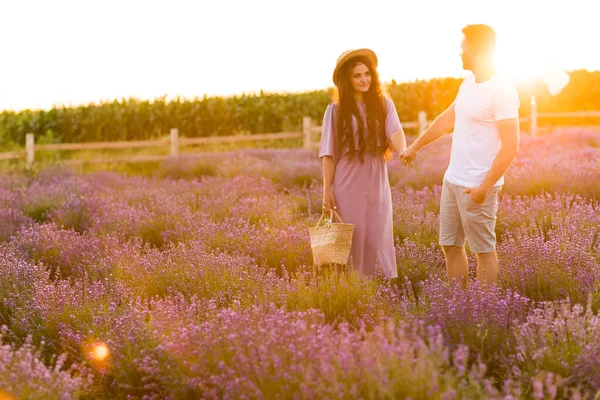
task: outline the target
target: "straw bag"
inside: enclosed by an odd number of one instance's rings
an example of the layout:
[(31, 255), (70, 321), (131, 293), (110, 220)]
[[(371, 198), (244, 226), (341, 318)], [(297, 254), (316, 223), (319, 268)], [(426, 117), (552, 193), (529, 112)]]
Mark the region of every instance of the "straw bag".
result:
[[(330, 218), (325, 225), (320, 225), (324, 215), (323, 213), (318, 221), (316, 226), (309, 228), (310, 239), (314, 265), (318, 267), (327, 264), (334, 264), (347, 265), (349, 260), (350, 251), (352, 243), (352, 236), (354, 228), (354, 224), (344, 223), (337, 212), (331, 209), (330, 214)], [(333, 215), (341, 222), (333, 222)]]

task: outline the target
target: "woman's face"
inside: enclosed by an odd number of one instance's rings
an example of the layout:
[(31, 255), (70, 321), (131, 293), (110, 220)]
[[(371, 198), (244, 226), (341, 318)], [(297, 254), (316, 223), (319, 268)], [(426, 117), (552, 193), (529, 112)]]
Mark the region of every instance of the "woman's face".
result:
[(371, 73), (368, 67), (363, 63), (358, 63), (350, 70), (350, 77), (353, 90), (360, 93), (365, 93), (369, 90), (371, 83)]

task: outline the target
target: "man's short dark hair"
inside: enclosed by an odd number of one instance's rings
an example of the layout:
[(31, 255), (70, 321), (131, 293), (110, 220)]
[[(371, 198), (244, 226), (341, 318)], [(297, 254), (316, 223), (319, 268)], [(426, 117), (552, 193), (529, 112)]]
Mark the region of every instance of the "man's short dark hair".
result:
[(473, 24), (465, 26), (462, 30), (467, 43), (478, 52), (493, 53), (496, 45), (496, 33), (490, 26), (483, 24)]

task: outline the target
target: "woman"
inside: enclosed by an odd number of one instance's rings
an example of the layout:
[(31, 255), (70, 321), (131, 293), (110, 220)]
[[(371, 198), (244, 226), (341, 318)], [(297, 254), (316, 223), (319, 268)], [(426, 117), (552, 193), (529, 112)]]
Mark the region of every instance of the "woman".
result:
[(391, 150), (402, 154), (406, 146), (405, 137), (393, 102), (383, 95), (376, 67), (378, 63), (375, 53), (368, 49), (346, 51), (338, 59), (332, 78), (337, 89), (338, 102), (328, 105), (323, 120), (319, 156), (323, 161), (323, 212), (328, 215), (331, 208), (335, 208), (345, 222), (355, 224), (354, 228), (350, 262), (353, 267), (365, 275), (372, 276), (378, 269), (388, 280), (397, 277), (393, 235), (392, 203), (386, 162), (391, 158)]

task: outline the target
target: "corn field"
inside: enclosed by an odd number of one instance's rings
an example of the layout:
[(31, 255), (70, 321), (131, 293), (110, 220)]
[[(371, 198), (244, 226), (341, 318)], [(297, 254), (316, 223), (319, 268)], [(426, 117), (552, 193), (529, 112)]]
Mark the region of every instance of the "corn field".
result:
[[(231, 97), (208, 97), (167, 101), (164, 97), (153, 100), (121, 99), (106, 103), (85, 105), (71, 108), (63, 107), (46, 110), (29, 110), (18, 112), (5, 111), (0, 114), (0, 147), (6, 149), (24, 145), (26, 132), (35, 133), (37, 143), (62, 143), (151, 139), (167, 135), (170, 128), (178, 128), (182, 135), (188, 137), (201, 137), (240, 134), (252, 134), (300, 130), (302, 117), (309, 116), (319, 124), (326, 106), (332, 99), (332, 91), (329, 89), (302, 93), (261, 93), (257, 95), (243, 95)], [(542, 84), (531, 84), (518, 88), (521, 98), (521, 116), (529, 115), (531, 94), (535, 93), (539, 112), (600, 110), (600, 71), (591, 72), (582, 70), (570, 72), (570, 83), (558, 96), (551, 96)], [(462, 80), (457, 78), (440, 78), (406, 83), (392, 82), (386, 86), (387, 92), (394, 101), (401, 121), (416, 121), (418, 112), (424, 110), (431, 119), (452, 103)]]

